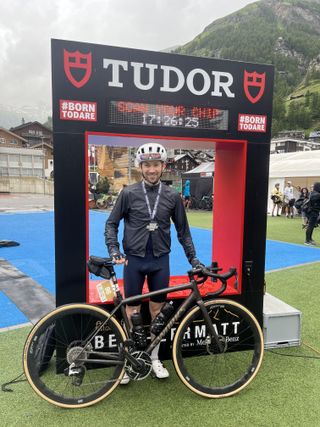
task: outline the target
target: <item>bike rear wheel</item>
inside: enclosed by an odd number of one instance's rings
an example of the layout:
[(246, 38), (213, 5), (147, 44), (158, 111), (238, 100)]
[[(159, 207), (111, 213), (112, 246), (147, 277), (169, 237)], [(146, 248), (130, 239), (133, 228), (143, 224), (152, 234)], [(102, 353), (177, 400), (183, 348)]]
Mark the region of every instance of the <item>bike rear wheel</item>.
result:
[(241, 305), (230, 300), (208, 300), (205, 304), (214, 328), (218, 335), (222, 350), (219, 349), (215, 339), (211, 337), (202, 312), (198, 306), (191, 309), (182, 320), (174, 338), (173, 347), (173, 357), (174, 365), (178, 375), (185, 385), (194, 392), (202, 396), (212, 398), (220, 398), (230, 396), (245, 388), (253, 379), (260, 369), (264, 351), (263, 335), (260, 326), (251, 312)]
[[(126, 340), (125, 332), (115, 318), (111, 317), (109, 313), (100, 308), (83, 304), (71, 304), (58, 308), (41, 319), (30, 332), (24, 347), (23, 359), (24, 371), (28, 381), (37, 394), (54, 405), (70, 408), (78, 408), (92, 405), (109, 395), (119, 383), (124, 373), (124, 362), (121, 352), (122, 343)], [(105, 364), (106, 359), (110, 360), (109, 364)]]

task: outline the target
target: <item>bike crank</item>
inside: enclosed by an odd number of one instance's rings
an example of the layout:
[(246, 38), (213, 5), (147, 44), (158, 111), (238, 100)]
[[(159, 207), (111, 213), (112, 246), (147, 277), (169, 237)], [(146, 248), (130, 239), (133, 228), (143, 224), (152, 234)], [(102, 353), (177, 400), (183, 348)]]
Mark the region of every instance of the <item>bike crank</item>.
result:
[(131, 358), (133, 357), (135, 363), (131, 363), (131, 361), (127, 358), (125, 367), (125, 371), (130, 379), (138, 381), (145, 379), (151, 372), (152, 368), (152, 363), (151, 358), (149, 354), (143, 351), (135, 351), (130, 354)]

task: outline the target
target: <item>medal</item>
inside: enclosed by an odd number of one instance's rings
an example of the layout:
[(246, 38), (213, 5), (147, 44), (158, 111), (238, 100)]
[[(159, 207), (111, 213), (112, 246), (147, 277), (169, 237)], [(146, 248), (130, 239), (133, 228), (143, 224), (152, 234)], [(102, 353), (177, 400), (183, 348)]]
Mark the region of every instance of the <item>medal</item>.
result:
[(146, 190), (144, 181), (142, 181), (142, 186), (145, 197), (147, 207), (150, 219), (150, 223), (146, 226), (146, 229), (151, 232), (155, 231), (159, 228), (159, 224), (153, 219), (155, 218), (159, 202), (160, 195), (162, 186), (162, 183), (160, 182), (158, 191), (154, 207), (152, 212), (151, 209), (150, 202)]
[(149, 231), (153, 232), (154, 231), (158, 228), (158, 223), (156, 222), (150, 222), (146, 227)]

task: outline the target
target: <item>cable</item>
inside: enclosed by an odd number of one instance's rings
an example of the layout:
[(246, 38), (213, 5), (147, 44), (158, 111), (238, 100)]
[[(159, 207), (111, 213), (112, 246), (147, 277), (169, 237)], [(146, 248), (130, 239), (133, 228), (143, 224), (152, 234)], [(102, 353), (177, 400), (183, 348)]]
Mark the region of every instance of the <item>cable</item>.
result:
[(26, 378), (22, 379), (19, 380), (20, 377), (24, 375), (24, 373), (21, 373), (19, 376), (12, 380), (6, 383), (3, 383), (1, 386), (2, 391), (5, 392), (13, 392), (13, 390), (9, 388), (7, 388), (8, 385), (17, 383), (26, 381)]
[(276, 351), (269, 349), (265, 350), (268, 351), (274, 354), (287, 357), (301, 358), (310, 359), (320, 359), (320, 352), (318, 349), (316, 349), (308, 344), (307, 344), (303, 342), (302, 345), (307, 347), (316, 353), (319, 354), (319, 356), (314, 356), (300, 355), (296, 355), (284, 353), (280, 353)]
[(280, 356), (290, 357), (297, 358), (315, 359), (320, 359), (320, 355), (319, 357), (317, 356), (298, 355), (287, 354), (283, 353), (279, 353), (275, 351), (271, 350), (265, 350), (267, 351)]

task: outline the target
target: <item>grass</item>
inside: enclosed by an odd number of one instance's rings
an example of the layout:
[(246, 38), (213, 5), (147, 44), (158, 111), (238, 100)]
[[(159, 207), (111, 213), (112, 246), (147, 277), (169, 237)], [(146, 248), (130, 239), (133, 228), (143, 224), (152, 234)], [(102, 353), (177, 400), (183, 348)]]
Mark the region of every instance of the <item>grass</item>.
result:
[[(149, 379), (117, 388), (111, 396), (95, 406), (78, 410), (65, 410), (51, 405), (36, 396), (26, 382), (19, 383), (13, 386), (14, 393), (0, 392), (1, 425), (6, 427), (19, 426), (78, 426), (153, 427), (197, 426), (238, 427), (284, 427), (296, 425), (318, 427), (320, 416), (320, 345), (319, 282), (318, 278), (320, 263), (309, 265), (266, 274), (267, 291), (303, 312), (302, 332), (303, 346), (294, 348), (279, 349), (275, 352), (266, 351), (261, 371), (249, 387), (231, 398), (215, 400), (204, 399), (194, 394), (183, 385), (175, 374), (171, 362), (166, 362), (171, 374), (170, 379), (163, 381)], [(1, 384), (22, 373), (21, 360), (23, 345), (28, 332), (28, 327), (0, 334), (1, 363), (0, 378)], [(268, 218), (268, 237), (272, 236), (301, 241), (300, 221), (281, 218)], [(189, 212), (190, 223), (194, 226), (205, 225), (210, 228), (211, 214)], [(289, 356), (309, 356), (318, 358), (291, 357)]]
[[(267, 239), (287, 242), (292, 243), (303, 244), (305, 240), (305, 231), (301, 228), (302, 221), (300, 217), (296, 217), (292, 219), (288, 219), (284, 216), (279, 217), (268, 217), (267, 228)], [(212, 213), (205, 211), (191, 211), (188, 212), (188, 218), (190, 226), (195, 227), (208, 229), (212, 229)], [(320, 226), (314, 230), (313, 239), (320, 242)]]

